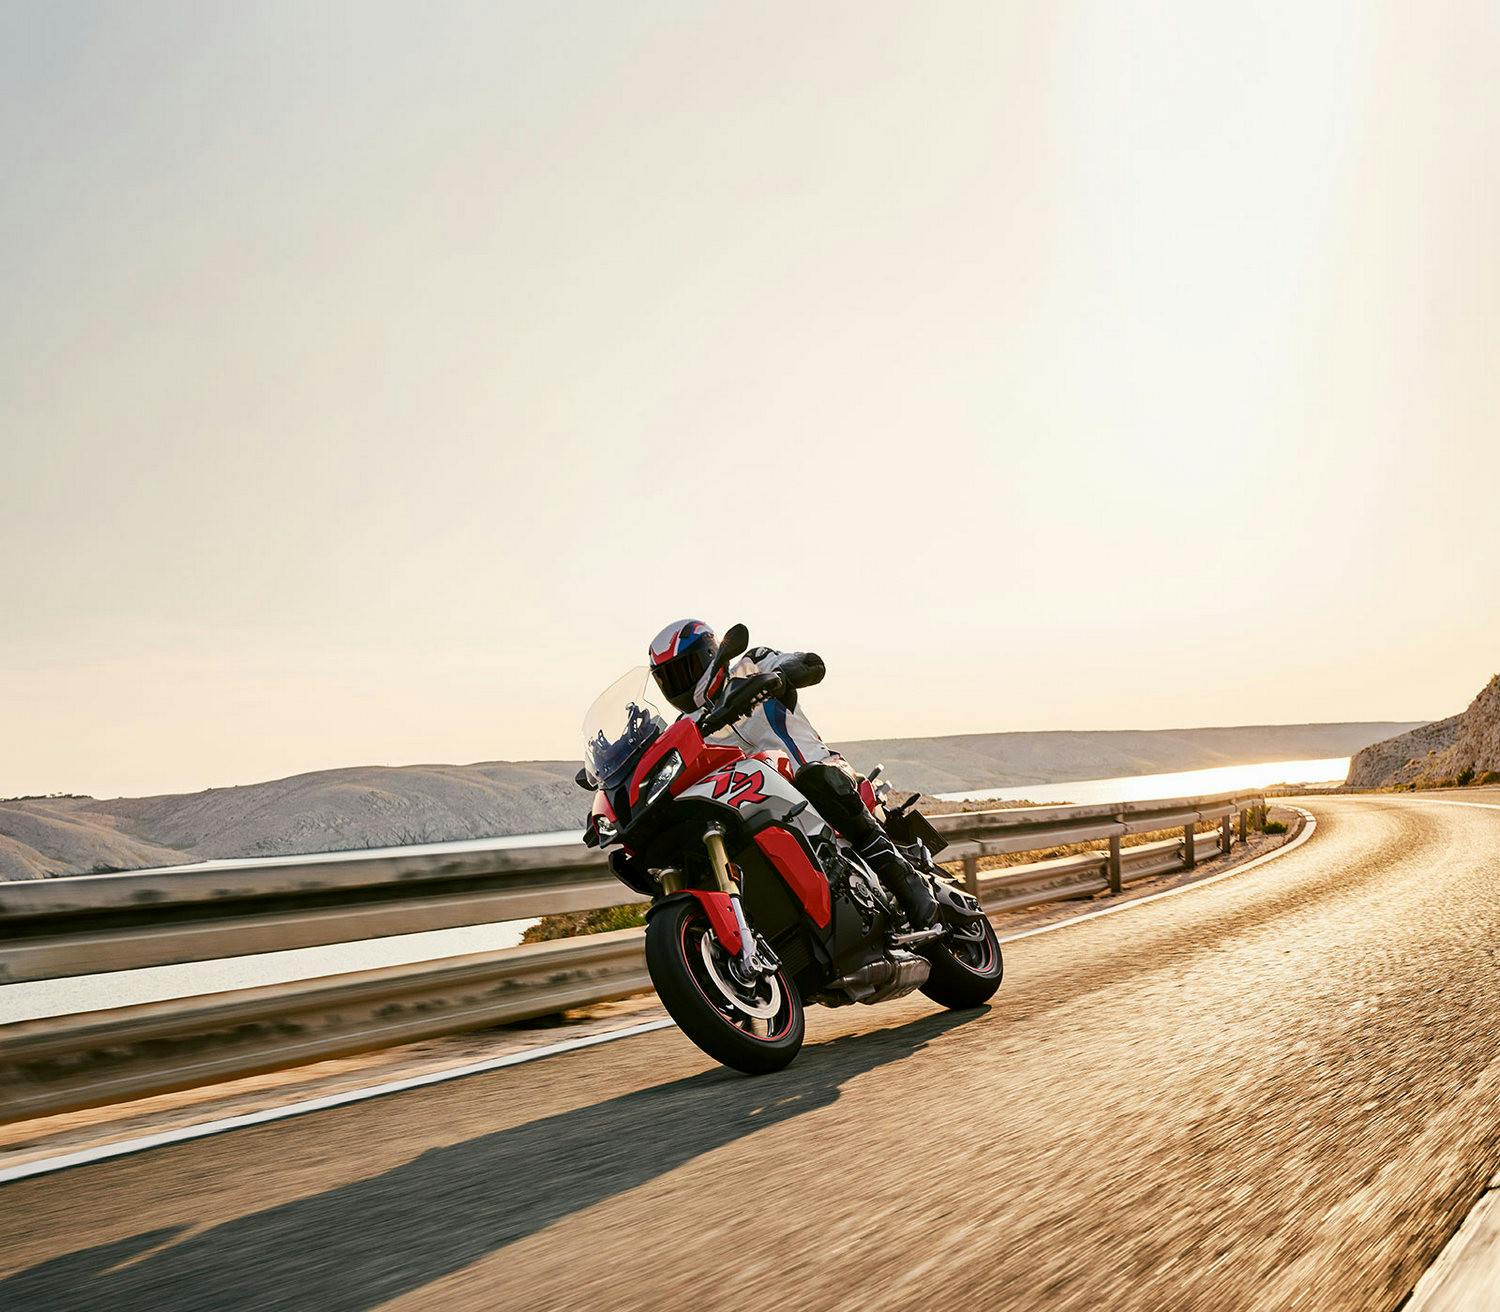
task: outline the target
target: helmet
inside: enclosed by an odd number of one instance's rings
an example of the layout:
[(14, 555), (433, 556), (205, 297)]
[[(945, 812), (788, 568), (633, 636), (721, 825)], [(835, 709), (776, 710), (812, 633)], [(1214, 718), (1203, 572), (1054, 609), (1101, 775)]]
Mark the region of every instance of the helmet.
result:
[(677, 621), (665, 627), (650, 643), (649, 658), (652, 673), (665, 698), (678, 710), (685, 713), (694, 710), (694, 689), (716, 656), (718, 644), (714, 631), (701, 620), (689, 619)]

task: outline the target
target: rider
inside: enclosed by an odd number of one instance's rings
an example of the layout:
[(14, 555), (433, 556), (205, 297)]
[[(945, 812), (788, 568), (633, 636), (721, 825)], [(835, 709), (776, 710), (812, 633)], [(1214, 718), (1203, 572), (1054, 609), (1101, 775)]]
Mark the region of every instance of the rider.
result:
[(821, 681), (826, 670), (823, 661), (814, 653), (785, 653), (763, 646), (750, 648), (729, 670), (707, 677), (719, 646), (713, 630), (701, 621), (687, 618), (666, 626), (650, 644), (650, 666), (660, 691), (675, 708), (686, 715), (709, 704), (728, 679), (775, 673), (782, 675), (782, 691), (759, 704), (752, 714), (714, 736), (714, 740), (738, 746), (748, 754), (771, 751), (785, 752), (794, 764), (794, 784), (854, 847), (895, 894), (917, 928), (927, 928), (937, 921), (937, 905), (925, 880), (903, 859), (858, 795), (856, 776), (841, 756), (829, 749), (797, 706), (797, 689)]

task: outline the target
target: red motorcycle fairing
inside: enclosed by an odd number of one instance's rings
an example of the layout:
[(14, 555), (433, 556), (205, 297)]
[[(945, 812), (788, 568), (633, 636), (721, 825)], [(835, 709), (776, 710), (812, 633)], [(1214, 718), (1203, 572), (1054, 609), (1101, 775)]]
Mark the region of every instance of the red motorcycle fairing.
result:
[(809, 806), (808, 801), (774, 765), (758, 757), (746, 757), (736, 752), (736, 761), (703, 777), (682, 792), (684, 798), (698, 797), (731, 807), (754, 829), (754, 842), (804, 910), (820, 929), (828, 926), (831, 916), (831, 895), (826, 875), (814, 864), (793, 831), (801, 833), (808, 842), (831, 833), (822, 818)]
[(757, 833), (754, 838), (756, 844), (798, 899), (819, 928), (827, 928), (831, 917), (831, 901), (828, 880), (811, 862), (799, 843), (787, 830), (772, 828)]
[(683, 759), (684, 768), (668, 788), (669, 795), (676, 796), (712, 771), (744, 758), (737, 748), (705, 743), (695, 721), (685, 716), (669, 726), (642, 755), (632, 775), (628, 797), (632, 806), (638, 801), (641, 784), (657, 764), (671, 751), (677, 751)]
[(731, 955), (738, 956), (742, 950), (743, 942), (728, 894), (715, 891), (695, 889), (685, 889), (677, 896), (691, 896), (701, 904), (709, 920), (715, 939)]
[[(695, 721), (685, 716), (667, 728), (643, 753), (632, 774), (628, 792), (632, 807), (638, 802), (641, 785), (662, 758), (674, 750), (681, 755), (685, 766), (667, 789), (672, 798), (690, 793), (734, 808), (746, 821), (771, 819), (776, 827), (761, 828), (753, 841), (817, 927), (825, 930), (831, 922), (831, 895), (828, 881), (790, 831), (794, 827), (811, 840), (827, 827), (792, 784), (791, 760), (778, 752), (747, 757), (739, 748), (705, 742)], [(682, 891), (698, 900), (707, 914), (716, 939), (729, 953), (739, 954), (742, 938), (727, 893), (689, 888)]]
[(877, 800), (873, 784), (867, 778), (861, 777), (857, 785), (859, 797), (866, 807), (872, 814), (876, 812), (877, 806)]
[(783, 752), (775, 751), (753, 753), (750, 759), (765, 761), (773, 766), (789, 783), (794, 782), (795, 768), (789, 755)]

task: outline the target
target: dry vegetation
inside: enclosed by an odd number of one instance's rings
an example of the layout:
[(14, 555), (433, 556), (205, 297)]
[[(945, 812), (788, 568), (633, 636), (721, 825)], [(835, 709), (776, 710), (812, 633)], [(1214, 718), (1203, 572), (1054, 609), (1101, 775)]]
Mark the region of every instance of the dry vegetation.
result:
[(646, 904), (631, 904), (587, 911), (546, 915), (523, 932), (522, 943), (534, 943), (635, 927), (644, 924)]

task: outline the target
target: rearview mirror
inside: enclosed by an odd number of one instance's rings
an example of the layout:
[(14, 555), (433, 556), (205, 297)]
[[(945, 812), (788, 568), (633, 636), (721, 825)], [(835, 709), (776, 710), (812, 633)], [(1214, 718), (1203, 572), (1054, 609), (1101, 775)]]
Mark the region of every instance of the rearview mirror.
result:
[(726, 666), (729, 661), (737, 658), (745, 652), (748, 647), (749, 636), (747, 627), (741, 623), (736, 623), (728, 629), (721, 640), (719, 648), (719, 658)]
[(716, 655), (708, 673), (706, 686), (711, 688), (719, 673), (745, 652), (748, 646), (749, 633), (745, 625), (737, 623), (727, 630), (720, 641)]
[(595, 791), (596, 786), (590, 776), (586, 767), (581, 767), (575, 775), (575, 782), (581, 789), (591, 792)]

